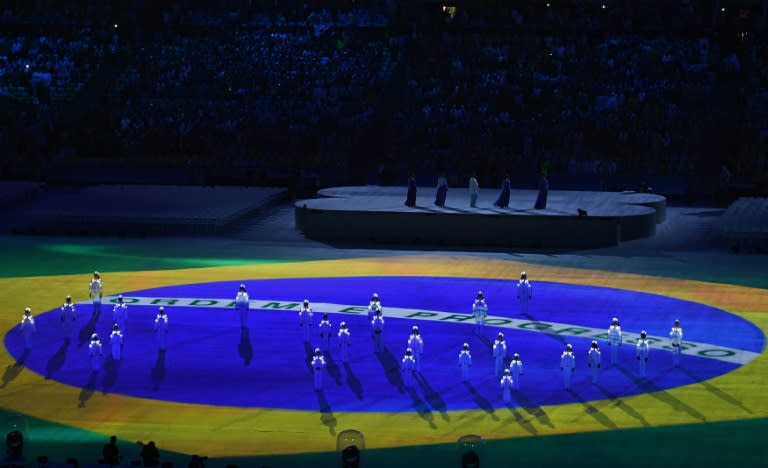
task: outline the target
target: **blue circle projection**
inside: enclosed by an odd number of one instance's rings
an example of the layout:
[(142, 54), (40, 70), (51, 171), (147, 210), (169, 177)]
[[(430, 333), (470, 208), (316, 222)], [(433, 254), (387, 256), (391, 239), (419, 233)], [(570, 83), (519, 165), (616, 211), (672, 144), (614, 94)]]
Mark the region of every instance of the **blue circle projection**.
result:
[[(529, 407), (618, 397), (681, 386), (718, 376), (739, 367), (738, 356), (762, 352), (764, 335), (756, 326), (737, 316), (705, 305), (651, 294), (600, 287), (533, 281), (533, 296), (527, 316), (522, 315), (516, 303), (516, 281), (467, 278), (423, 277), (331, 277), (327, 278), (249, 280), (182, 285), (125, 293), (129, 310), (121, 361), (112, 361), (107, 337), (112, 327), (112, 306), (106, 300), (98, 317), (91, 317), (91, 304), (78, 304), (78, 318), (69, 341), (65, 340), (58, 308), (36, 316), (37, 331), (31, 352), (24, 352), (24, 341), (18, 326), (6, 333), (5, 344), (10, 353), (30, 369), (58, 382), (108, 393), (195, 404), (313, 410), (325, 404), (337, 411), (417, 411), (425, 405), (435, 411), (482, 409), (488, 411), (504, 406), (493, 366), (491, 344), (499, 330), (505, 333), (509, 354), (519, 353), (525, 366), (520, 390), (514, 394), (515, 405)], [(595, 329), (606, 330), (612, 316), (620, 317), (623, 331), (637, 334), (643, 328), (652, 336), (666, 337), (674, 319), (681, 319), (687, 341), (709, 344), (697, 354), (683, 355), (681, 368), (672, 368), (672, 357), (664, 341), (653, 343), (646, 380), (637, 378), (634, 345), (628, 342), (621, 347), (619, 366), (609, 366), (608, 347), (599, 339), (604, 356), (599, 385), (592, 385), (585, 357)], [(346, 321), (352, 334), (351, 359), (342, 364), (335, 339), (331, 341), (322, 392), (314, 392), (309, 356), (320, 341), (315, 330), (309, 344), (303, 340), (295, 305), (307, 297), (315, 305), (315, 324), (328, 311), (335, 333), (341, 321)], [(419, 325), (425, 344), (422, 373), (411, 390), (404, 387), (399, 367), (412, 325)], [(365, 309), (373, 292), (380, 293), (385, 317), (384, 353), (375, 353)], [(465, 319), (477, 291), (483, 290), (496, 325), (515, 319), (514, 326), (496, 327), (489, 325), (477, 336), (473, 321)], [(577, 365), (571, 391), (563, 390), (558, 360), (566, 342), (573, 344)], [(157, 306), (164, 305), (169, 317), (168, 350), (160, 354), (152, 332)], [(237, 311), (229, 307), (241, 282), (247, 285), (252, 302), (247, 329), (241, 329)], [(97, 373), (90, 373), (86, 342), (95, 330), (104, 342), (104, 367)], [(470, 343), (473, 359), (469, 384), (462, 382), (457, 360), (461, 345)], [(397, 308), (399, 316), (386, 315)]]

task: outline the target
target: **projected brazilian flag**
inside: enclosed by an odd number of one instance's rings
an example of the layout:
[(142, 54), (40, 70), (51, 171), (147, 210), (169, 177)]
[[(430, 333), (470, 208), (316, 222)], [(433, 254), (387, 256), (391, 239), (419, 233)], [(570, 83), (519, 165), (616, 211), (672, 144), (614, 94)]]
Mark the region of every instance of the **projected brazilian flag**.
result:
[[(337, 432), (350, 426), (363, 430), (376, 447), (453, 442), (459, 435), (474, 432), (491, 439), (725, 420), (749, 416), (752, 394), (723, 408), (722, 396), (706, 390), (707, 382), (727, 382), (751, 379), (763, 369), (765, 292), (745, 288), (673, 279), (537, 266), (496, 260), (421, 256), (240, 266), (106, 275), (107, 293), (98, 316), (87, 298), (76, 298), (77, 323), (68, 334), (62, 325), (59, 307), (54, 301), (38, 309), (32, 351), (25, 350), (25, 339), (17, 322), (6, 321), (6, 358), (25, 367), (31, 398), (11, 403), (19, 411), (103, 432), (112, 418), (128, 422), (140, 414), (142, 423), (169, 425), (167, 448), (190, 453), (205, 445), (207, 454), (221, 456), (330, 450)], [(525, 366), (520, 388), (508, 405), (502, 400), (491, 347), (499, 332), (504, 334), (509, 355), (519, 353)], [(399, 369), (412, 327), (418, 325), (425, 344), (420, 375), (409, 387)], [(119, 293), (129, 308), (120, 360), (112, 359), (108, 336), (115, 321), (111, 309)], [(337, 340), (321, 341), (316, 324), (327, 313), (335, 334), (344, 320), (352, 335), (350, 360), (341, 362)], [(372, 293), (380, 295), (385, 321), (382, 352), (375, 351), (367, 309)], [(612, 317), (618, 317), (625, 335), (617, 366), (609, 363), (606, 331)], [(563, 389), (559, 358), (566, 344), (574, 346), (576, 369), (570, 390)], [(647, 331), (651, 344), (647, 377), (638, 376), (635, 344), (641, 330)], [(675, 319), (681, 320), (685, 336), (681, 366), (673, 367), (669, 331)], [(591, 341), (598, 341), (604, 353), (598, 383), (594, 385), (585, 361)], [(526, 312), (517, 303), (517, 275), (526, 269), (533, 284), (533, 297)], [(326, 360), (322, 391), (314, 391), (310, 360), (316, 346), (322, 349)], [(169, 316), (167, 350), (159, 351), (153, 321), (161, 305)], [(98, 372), (91, 372), (87, 346), (94, 332), (102, 338), (104, 361)], [(247, 327), (242, 328), (233, 301), (240, 284), (246, 285), (250, 298)], [(484, 292), (490, 313), (479, 331), (470, 311), (476, 292)], [(297, 314), (305, 298), (312, 304), (314, 328), (305, 342)], [(462, 382), (457, 360), (462, 344), (469, 343), (473, 359), (469, 382)], [(57, 277), (51, 281), (62, 296), (83, 277)], [(124, 422), (125, 437), (140, 438), (138, 426)], [(243, 443), (269, 432), (269, 444)], [(211, 433), (210, 425), (225, 429)]]

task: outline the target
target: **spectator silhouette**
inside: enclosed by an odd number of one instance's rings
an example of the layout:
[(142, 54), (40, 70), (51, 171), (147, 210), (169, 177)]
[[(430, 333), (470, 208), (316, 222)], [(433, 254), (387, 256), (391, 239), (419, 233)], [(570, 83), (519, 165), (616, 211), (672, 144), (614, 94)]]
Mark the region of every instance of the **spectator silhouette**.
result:
[(112, 466), (120, 464), (120, 459), (119, 450), (116, 444), (116, 436), (112, 435), (110, 438), (108, 443), (103, 446), (102, 453), (102, 459), (99, 463), (106, 464)]
[(143, 466), (148, 467), (157, 467), (159, 464), (160, 455), (154, 441), (150, 441), (148, 444), (138, 443), (142, 448), (140, 455), (143, 461)]

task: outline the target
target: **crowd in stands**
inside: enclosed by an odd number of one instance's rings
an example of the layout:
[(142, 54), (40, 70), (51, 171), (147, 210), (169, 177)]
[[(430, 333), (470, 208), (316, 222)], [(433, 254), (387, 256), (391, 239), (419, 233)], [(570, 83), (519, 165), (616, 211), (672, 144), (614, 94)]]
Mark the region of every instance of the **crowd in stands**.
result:
[(134, 148), (148, 154), (208, 153), (231, 159), (243, 158), (253, 151), (278, 153), (288, 147), (300, 152), (321, 151), (332, 152), (338, 148), (350, 149), (354, 141), (368, 130), (376, 100), (389, 80), (400, 54), (401, 42), (397, 34), (353, 34), (343, 31), (329, 32), (317, 37), (305, 29), (294, 30), (244, 29), (215, 35), (185, 35), (169, 33), (162, 40), (141, 49), (134, 63), (129, 66), (110, 90), (105, 111), (110, 129), (126, 148)]
[(9, 96), (24, 101), (50, 105), (50, 100), (73, 98), (98, 69), (105, 56), (116, 53), (119, 46), (119, 38), (114, 34), (109, 41), (96, 37), (91, 28), (79, 28), (73, 31), (33, 34), (18, 34), (0, 35), (0, 96)]
[[(289, 162), (291, 166), (341, 167), (356, 157), (388, 162), (403, 178), (410, 168), (427, 174), (449, 168), (457, 173), (484, 172), (490, 181), (506, 170), (536, 173), (543, 165), (553, 172), (666, 174), (679, 176), (718, 170), (725, 163), (734, 177), (766, 173), (768, 137), (768, 51), (760, 26), (766, 19), (756, 10), (729, 12), (717, 2), (604, 2), (589, 0), (550, 2), (486, 2), (483, 8), (414, 7), (412, 3), (380, 0), (316, 1), (229, 0), (222, 2), (190, 1), (157, 7), (160, 29), (119, 39), (117, 28), (109, 34), (93, 34), (87, 26), (67, 38), (54, 33), (0, 35), (0, 94), (37, 104), (41, 98), (31, 81), (50, 78), (51, 90), (79, 90), (109, 54), (123, 53), (119, 70), (104, 96), (68, 140), (81, 154), (140, 158), (167, 155), (211, 165), (224, 161)], [(133, 16), (65, 1), (51, 16), (86, 23), (96, 18)], [(19, 2), (0, 16), (0, 21), (25, 23), (43, 13), (27, 2)], [(14, 139), (8, 126), (0, 134), (0, 144)]]
[(470, 33), (461, 35), (423, 36), (416, 41), (402, 106), (394, 113), (392, 134), (399, 149), (419, 155), (431, 152), (455, 156), (450, 166), (474, 163), (464, 155), (479, 151), (484, 159), (499, 157), (501, 164), (535, 172), (544, 159), (550, 162), (552, 170), (563, 172), (596, 172), (619, 161), (620, 171), (685, 175), (696, 169), (698, 159), (716, 151), (729, 154), (735, 147), (753, 149), (766, 138), (765, 93), (758, 85), (760, 72), (744, 70), (743, 60), (753, 58), (725, 51), (707, 38), (680, 38), (650, 37), (631, 34), (600, 36), (579, 35), (569, 36)]
[(73, 101), (99, 71), (106, 59), (120, 51), (119, 37), (111, 31), (102, 32), (88, 26), (78, 26), (51, 30), (40, 28), (13, 30), (0, 34), (0, 155), (0, 177), (15, 174), (25, 177), (32, 177), (48, 168), (51, 157), (59, 151), (59, 142), (56, 109)]
[(218, 26), (228, 24), (283, 28), (288, 27), (310, 27), (316, 35), (331, 28), (380, 28), (389, 25), (388, 9), (382, 7), (386, 2), (378, 0), (351, 0), (295, 1), (287, 0), (278, 2), (265, 0), (260, 2), (252, 2), (260, 5), (255, 8), (225, 8), (225, 12), (217, 12), (218, 8), (205, 0), (199, 4), (182, 6), (163, 12), (164, 22), (172, 24)]
[(716, 1), (701, 1), (689, 0), (658, 2), (650, 1), (642, 2), (599, 0), (582, 0), (540, 1), (530, 0), (514, 2), (487, 2), (483, 7), (466, 11), (458, 10), (456, 16), (445, 19), (452, 24), (460, 25), (510, 27), (532, 31), (569, 31), (583, 33), (592, 33), (604, 31), (667, 31), (698, 30), (712, 23)]
[(266, 27), (293, 27), (314, 25), (322, 29), (333, 27), (382, 27), (388, 25), (391, 8), (386, 7), (397, 3), (383, 0), (229, 0), (214, 2), (207, 0), (184, 0), (169, 2), (151, 2), (144, 0), (113, 2), (97, 2), (85, 0), (58, 0), (54, 2), (46, 2), (23, 0), (6, 0), (0, 7), (0, 24), (70, 25), (75, 24), (109, 24), (131, 22), (151, 16), (168, 28), (180, 25), (201, 26), (227, 26), (248, 24)]

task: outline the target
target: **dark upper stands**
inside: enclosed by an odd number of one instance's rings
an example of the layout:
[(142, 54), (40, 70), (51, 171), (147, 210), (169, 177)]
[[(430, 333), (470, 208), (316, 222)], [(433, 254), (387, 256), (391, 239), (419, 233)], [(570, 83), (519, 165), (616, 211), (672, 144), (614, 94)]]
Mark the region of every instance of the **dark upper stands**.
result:
[[(277, 170), (290, 174), (300, 169), (336, 174), (378, 171), (383, 181), (400, 179), (409, 167), (425, 174), (448, 168), (454, 178), (474, 170), (490, 185), (502, 171), (533, 172), (546, 165), (551, 172), (598, 175), (609, 189), (614, 174), (665, 175), (717, 174), (724, 163), (735, 178), (765, 174), (768, 133), (768, 63), (761, 5), (728, 3), (726, 11), (715, 10), (715, 2), (627, 2), (579, 0), (560, 2), (479, 2), (455, 9), (420, 2), (356, 1), (235, 1), (129, 2), (121, 9), (98, 2), (57, 2), (56, 8), (41, 9), (37, 2), (13, 2), (0, 19), (14, 30), (0, 38), (0, 94), (26, 107), (20, 120), (7, 111), (0, 127), (0, 141), (12, 161), (33, 163), (0, 166), (7, 176), (49, 175), (52, 167), (88, 157), (103, 161), (183, 163), (184, 170), (223, 174), (245, 172), (263, 178)], [(99, 76), (109, 83), (86, 107), (78, 94)], [(117, 57), (107, 64), (115, 74), (99, 73), (107, 57)], [(64, 115), (83, 115), (68, 122)]]

